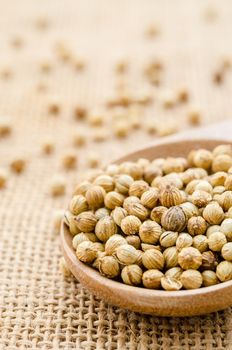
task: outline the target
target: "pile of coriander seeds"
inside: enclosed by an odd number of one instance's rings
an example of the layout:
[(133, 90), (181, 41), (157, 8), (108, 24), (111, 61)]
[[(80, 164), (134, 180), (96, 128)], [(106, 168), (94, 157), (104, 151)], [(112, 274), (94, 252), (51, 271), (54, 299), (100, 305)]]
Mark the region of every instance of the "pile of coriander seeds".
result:
[(73, 247), (79, 260), (95, 268), (104, 276), (130, 285), (154, 289), (163, 289), (168, 291), (184, 289), (193, 289), (215, 285), (232, 279), (232, 146), (226, 144), (218, 146), (211, 151), (204, 149), (192, 150), (186, 158), (180, 157), (157, 158), (152, 161), (142, 158), (136, 161), (110, 165), (105, 169), (98, 172), (89, 179), (78, 184), (71, 200), (69, 208), (65, 213), (64, 221), (73, 237)]

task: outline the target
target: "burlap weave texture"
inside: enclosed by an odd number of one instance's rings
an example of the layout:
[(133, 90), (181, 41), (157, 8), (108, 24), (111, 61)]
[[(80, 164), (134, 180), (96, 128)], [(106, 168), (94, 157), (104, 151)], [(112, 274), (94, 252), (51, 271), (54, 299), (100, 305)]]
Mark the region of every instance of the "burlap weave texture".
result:
[[(60, 156), (64, 148), (69, 147), (72, 130), (77, 124), (71, 113), (73, 106), (80, 103), (97, 107), (113, 88), (112, 64), (121, 54), (129, 58), (131, 63), (130, 78), (132, 88), (139, 86), (144, 61), (157, 55), (163, 59), (167, 68), (165, 76), (166, 87), (184, 83), (190, 87), (193, 100), (202, 107), (203, 123), (231, 118), (231, 104), (232, 80), (230, 74), (221, 88), (212, 85), (211, 74), (222, 54), (232, 54), (231, 28), (232, 2), (224, 0), (219, 2), (193, 1), (164, 1), (120, 0), (116, 1), (52, 0), (35, 2), (30, 0), (6, 1), (0, 0), (0, 67), (11, 66), (13, 78), (0, 82), (0, 113), (11, 115), (14, 125), (12, 137), (0, 141), (0, 153), (1, 165), (7, 166), (11, 158), (23, 154), (29, 160), (26, 172), (20, 176), (11, 175), (7, 188), (0, 193), (0, 349), (22, 349), (135, 350), (190, 350), (232, 349), (232, 309), (202, 317), (186, 318), (163, 318), (141, 315), (108, 305), (88, 293), (78, 282), (71, 278), (65, 280), (59, 272), (58, 264), (60, 253), (58, 236), (52, 225), (52, 213), (55, 208), (65, 208), (77, 175), (74, 171), (66, 175), (69, 182), (66, 198), (52, 199), (48, 193), (50, 177), (60, 169)], [(105, 161), (153, 140), (142, 131), (138, 131), (123, 142), (114, 140), (94, 146)], [(87, 59), (87, 71), (79, 74), (70, 65), (58, 62), (53, 55), (55, 43), (60, 40), (67, 40), (77, 53)], [(45, 135), (53, 136), (57, 142), (55, 155), (47, 158), (41, 155), (40, 142)], [(47, 102), (53, 95), (58, 96), (62, 109), (61, 116), (51, 117), (46, 113)], [(161, 34), (154, 42), (144, 39), (144, 29), (153, 22), (160, 24)], [(53, 62), (51, 73), (47, 75), (40, 74), (38, 63), (48, 58)], [(185, 109), (166, 112), (169, 116), (174, 113), (182, 129), (187, 126), (184, 116)], [(205, 21), (205, 12), (209, 5), (219, 10), (217, 18), (212, 22)], [(22, 36), (24, 44), (21, 49), (16, 50), (11, 47), (10, 40), (16, 35)], [(50, 21), (47, 30), (39, 30), (35, 24), (38, 18), (45, 17)], [(86, 151), (79, 150), (79, 171), (84, 167)], [(35, 87), (42, 83), (47, 83), (47, 92), (38, 92)], [(158, 107), (153, 113), (162, 120), (164, 112)], [(94, 144), (88, 143), (84, 150), (91, 151)]]

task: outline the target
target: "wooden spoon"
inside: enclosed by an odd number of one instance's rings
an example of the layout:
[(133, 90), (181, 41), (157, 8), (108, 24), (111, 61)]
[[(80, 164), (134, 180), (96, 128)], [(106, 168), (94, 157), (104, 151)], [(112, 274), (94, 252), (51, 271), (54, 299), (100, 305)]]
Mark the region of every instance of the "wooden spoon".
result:
[[(147, 289), (140, 287), (129, 286), (119, 282), (105, 278), (92, 268), (84, 264), (78, 260), (72, 247), (72, 237), (64, 222), (61, 228), (61, 245), (63, 254), (68, 265), (74, 276), (91, 292), (107, 302), (124, 308), (138, 312), (163, 316), (190, 316), (208, 313), (223, 309), (232, 305), (232, 281), (225, 282), (214, 286), (206, 287), (194, 290), (168, 291)], [(204, 148), (211, 149), (220, 144), (225, 143), (230, 143), (223, 140), (212, 140), (201, 139), (197, 140), (186, 140), (167, 142), (149, 147), (127, 155), (116, 161), (116, 163), (131, 160), (135, 160), (141, 157), (147, 158), (151, 160), (157, 157), (178, 156), (186, 156), (189, 151), (193, 149)]]

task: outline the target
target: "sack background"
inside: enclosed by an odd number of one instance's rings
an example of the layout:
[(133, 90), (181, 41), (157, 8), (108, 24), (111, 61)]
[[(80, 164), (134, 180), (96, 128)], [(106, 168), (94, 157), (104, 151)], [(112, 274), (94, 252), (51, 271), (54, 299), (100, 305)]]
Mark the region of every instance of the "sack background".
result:
[[(148, 60), (156, 56), (164, 61), (165, 69), (164, 80), (161, 90), (185, 84), (191, 92), (191, 103), (199, 105), (202, 111), (202, 123), (206, 124), (231, 118), (232, 73), (228, 72), (225, 81), (220, 87), (212, 84), (212, 73), (218, 65), (223, 54), (232, 57), (231, 25), (232, 2), (224, 0), (219, 2), (197, 1), (120, 0), (116, 1), (52, 0), (35, 2), (30, 0), (6, 1), (0, 0), (0, 76), (8, 66), (12, 72), (12, 77), (0, 80), (0, 114), (12, 117), (13, 131), (10, 137), (0, 141), (0, 152), (1, 166), (7, 166), (14, 157), (23, 155), (29, 160), (25, 173), (19, 176), (11, 175), (6, 189), (1, 191), (0, 224), (0, 349), (140, 349), (203, 350), (232, 348), (232, 314), (231, 309), (202, 317), (186, 318), (163, 318), (141, 315), (108, 305), (91, 295), (73, 278), (65, 280), (59, 272), (58, 262), (61, 255), (58, 236), (52, 226), (52, 216), (55, 208), (65, 208), (78, 175), (75, 171), (67, 172), (68, 187), (66, 197), (52, 199), (48, 192), (51, 175), (61, 171), (60, 158), (63, 150), (70, 147), (73, 128), (81, 126), (72, 117), (73, 107), (80, 104), (96, 108), (112, 93), (115, 82), (112, 66), (120, 55), (127, 57), (130, 63), (128, 80), (133, 92), (145, 83), (141, 71)], [(78, 150), (79, 163), (78, 171), (83, 171), (87, 152), (94, 151), (99, 153), (104, 164), (125, 152), (154, 141), (155, 136), (149, 136), (143, 129), (132, 133), (127, 139), (119, 141), (112, 137), (106, 142), (94, 144), (90, 141), (83, 150)], [(80, 74), (68, 63), (59, 62), (53, 53), (57, 41), (66, 41), (79, 57), (86, 57), (87, 69)], [(158, 102), (147, 113), (145, 118), (163, 121), (176, 119), (180, 129), (187, 129), (186, 115), (189, 105), (169, 111), (163, 110)], [(40, 145), (45, 136), (55, 137), (56, 149), (54, 156), (46, 157), (41, 155)], [(144, 31), (150, 23), (159, 23), (161, 34), (154, 41), (144, 38)], [(48, 102), (55, 97), (60, 101), (61, 113), (56, 118), (47, 113)], [(39, 64), (45, 60), (52, 61), (52, 70), (49, 74), (40, 73)], [(23, 39), (24, 45), (18, 49), (13, 48), (11, 42), (17, 35)], [(39, 30), (37, 21), (48, 18), (48, 28)], [(47, 85), (47, 91), (38, 91), (38, 85)], [(215, 18), (210, 20), (206, 17), (216, 9)]]

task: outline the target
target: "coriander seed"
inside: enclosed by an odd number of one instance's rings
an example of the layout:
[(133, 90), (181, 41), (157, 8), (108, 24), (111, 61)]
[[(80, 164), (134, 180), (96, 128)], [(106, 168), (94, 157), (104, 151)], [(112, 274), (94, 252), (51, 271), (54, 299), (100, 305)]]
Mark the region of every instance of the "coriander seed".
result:
[(143, 265), (149, 270), (150, 269), (157, 269), (161, 270), (164, 266), (164, 259), (163, 254), (159, 251), (155, 249), (151, 249), (147, 250), (143, 253), (142, 260)]
[(221, 251), (222, 247), (227, 243), (227, 240), (225, 234), (221, 232), (214, 232), (208, 237), (208, 241), (209, 249), (216, 252)]
[(121, 245), (123, 245), (127, 244), (127, 240), (119, 234), (114, 234), (106, 241), (105, 246), (105, 251), (107, 255), (113, 255), (118, 247)]
[(161, 222), (161, 224), (166, 231), (182, 232), (184, 229), (186, 225), (186, 217), (182, 208), (178, 206), (174, 206), (170, 208), (162, 215)]
[(95, 229), (95, 233), (99, 240), (103, 242), (106, 242), (109, 238), (117, 233), (117, 226), (114, 221), (110, 216), (106, 216), (102, 218), (96, 223)]
[(123, 232), (127, 235), (133, 235), (139, 232), (140, 226), (141, 226), (141, 222), (139, 218), (133, 215), (129, 215), (122, 219), (121, 224), (121, 228)]
[(85, 195), (86, 196), (86, 200), (90, 208), (92, 208), (96, 209), (102, 207), (102, 206), (104, 203), (105, 194), (105, 190), (100, 186), (96, 185), (92, 185), (87, 191)]
[(200, 272), (194, 269), (189, 269), (185, 271), (181, 274), (180, 280), (182, 284), (185, 289), (196, 289), (201, 287), (203, 280), (202, 276)]
[(140, 249), (141, 241), (139, 237), (135, 235), (130, 235), (126, 237), (126, 239), (127, 243), (135, 247), (137, 250)]
[(193, 269), (198, 269), (202, 263), (202, 256), (200, 252), (195, 248), (191, 247), (186, 247), (182, 249), (178, 255), (178, 262), (182, 269), (186, 270)]
[(203, 286), (206, 287), (214, 285), (219, 283), (219, 281), (215, 272), (210, 270), (206, 270), (202, 272)]
[(161, 278), (161, 285), (164, 290), (171, 291), (176, 291), (181, 289), (182, 287), (182, 283), (178, 280), (172, 277), (169, 277), (165, 276)]
[(138, 254), (136, 249), (132, 246), (128, 244), (122, 244), (116, 248), (115, 255), (119, 262), (124, 265), (130, 265), (135, 263), (138, 257)]
[(154, 244), (158, 242), (160, 237), (162, 233), (162, 229), (160, 225), (157, 223), (150, 220), (146, 220), (140, 225), (139, 230), (139, 234), (140, 238), (143, 243)]
[(162, 272), (157, 269), (151, 269), (149, 270), (148, 270), (143, 273), (142, 280), (143, 285), (145, 288), (154, 289), (159, 289), (161, 286), (161, 278), (164, 276)]
[(219, 280), (222, 282), (228, 281), (232, 279), (232, 262), (227, 261), (223, 261), (219, 263), (216, 269), (216, 274)]
[(99, 259), (98, 267), (100, 272), (100, 273), (108, 278), (114, 278), (119, 275), (120, 271), (120, 269), (118, 261), (112, 256), (105, 256)]
[(114, 191), (109, 191), (111, 192), (106, 193), (104, 200), (104, 203), (107, 208), (113, 210), (111, 209), (115, 209), (115, 207), (119, 207), (122, 206), (124, 200), (124, 196), (123, 195), (119, 193)]
[(83, 232), (90, 232), (94, 231), (97, 221), (97, 220), (95, 216), (92, 212), (88, 211), (90, 212), (83, 212), (81, 213), (76, 217), (74, 219), (76, 222), (78, 228)]
[(133, 265), (126, 266), (122, 269), (121, 276), (124, 283), (130, 285), (137, 285), (141, 284), (142, 280), (143, 271), (142, 270), (138, 265), (135, 265), (131, 264)]

